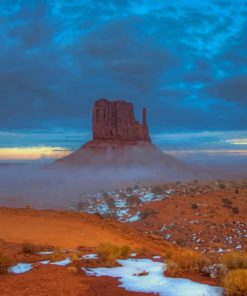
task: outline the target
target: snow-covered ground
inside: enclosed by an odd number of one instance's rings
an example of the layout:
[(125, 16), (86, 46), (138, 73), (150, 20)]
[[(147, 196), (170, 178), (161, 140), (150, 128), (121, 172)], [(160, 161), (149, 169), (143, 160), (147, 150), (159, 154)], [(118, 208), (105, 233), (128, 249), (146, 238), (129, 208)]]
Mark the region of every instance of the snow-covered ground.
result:
[[(157, 293), (162, 296), (219, 296), (223, 295), (223, 289), (220, 287), (214, 287), (203, 284), (200, 284), (187, 279), (177, 278), (169, 278), (164, 275), (164, 270), (165, 266), (163, 263), (147, 259), (127, 259), (125, 260), (117, 260), (121, 267), (105, 268), (81, 268), (90, 276), (107, 276), (119, 278), (120, 284), (121, 287), (129, 291), (152, 293)], [(16, 265), (9, 268), (9, 272), (16, 274), (24, 273), (30, 271), (33, 267), (33, 265), (29, 263), (19, 263)], [(42, 261), (38, 263), (45, 264), (51, 264), (61, 266), (66, 266), (71, 263), (71, 258), (67, 258), (58, 262)], [(97, 259), (97, 254), (89, 254), (81, 256), (81, 259)], [(159, 259), (161, 256), (153, 256), (154, 259)], [(133, 253), (134, 257), (137, 254)]]
[[(88, 275), (97, 276), (107, 276), (119, 278), (120, 286), (129, 291), (152, 293), (157, 293), (162, 296), (219, 296), (223, 295), (223, 289), (219, 287), (214, 287), (203, 284), (200, 284), (187, 279), (177, 278), (169, 278), (164, 276), (164, 264), (147, 259), (129, 259), (125, 260), (117, 260), (122, 267), (104, 268), (97, 268), (83, 269)], [(144, 272), (149, 274), (141, 276), (139, 275)]]
[[(69, 205), (69, 209), (75, 210), (79, 210), (83, 212), (94, 213), (99, 213), (103, 216), (112, 216), (122, 222), (133, 222), (138, 221), (141, 217), (141, 212), (137, 210), (136, 204), (138, 205), (155, 201), (158, 201), (168, 197), (175, 192), (172, 190), (167, 190), (162, 193), (164, 194), (157, 194), (153, 193), (151, 187), (142, 187), (144, 188), (132, 189), (131, 191), (127, 189), (123, 190), (107, 192), (98, 193), (93, 196), (86, 196), (82, 202), (79, 201)], [(79, 204), (82, 208), (78, 207)]]

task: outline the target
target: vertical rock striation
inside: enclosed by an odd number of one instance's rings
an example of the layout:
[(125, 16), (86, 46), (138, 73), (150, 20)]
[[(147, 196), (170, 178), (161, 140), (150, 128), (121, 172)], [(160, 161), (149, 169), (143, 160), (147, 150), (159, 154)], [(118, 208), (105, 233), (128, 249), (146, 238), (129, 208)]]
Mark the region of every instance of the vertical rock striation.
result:
[(109, 101), (105, 99), (99, 99), (95, 104), (93, 110), (93, 140), (114, 140), (126, 142), (141, 141), (147, 142), (151, 143), (148, 128), (146, 117), (146, 108), (143, 109), (143, 119), (141, 124), (135, 119), (133, 104), (123, 101)]

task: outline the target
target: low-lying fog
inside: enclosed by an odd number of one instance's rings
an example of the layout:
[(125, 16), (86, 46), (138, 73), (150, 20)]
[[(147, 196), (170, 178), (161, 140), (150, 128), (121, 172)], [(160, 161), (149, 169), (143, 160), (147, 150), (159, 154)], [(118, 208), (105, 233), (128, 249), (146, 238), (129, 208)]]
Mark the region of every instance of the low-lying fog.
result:
[[(161, 171), (142, 167), (123, 167), (117, 170), (109, 167), (101, 170), (90, 167), (80, 169), (72, 168), (68, 170), (60, 167), (52, 168), (43, 164), (27, 163), (29, 164), (0, 164), (0, 206), (22, 207), (30, 204), (34, 208), (64, 208), (71, 200), (81, 200), (86, 193), (95, 193), (104, 190), (118, 189), (129, 185), (159, 183), (163, 183), (171, 181), (168, 176), (165, 176)], [(188, 162), (209, 171), (212, 179), (247, 178), (247, 157), (237, 161), (218, 159), (204, 160), (204, 163), (200, 162), (195, 159), (191, 158)], [(178, 175), (177, 179), (182, 181), (182, 177)], [(173, 180), (176, 180), (173, 175)]]

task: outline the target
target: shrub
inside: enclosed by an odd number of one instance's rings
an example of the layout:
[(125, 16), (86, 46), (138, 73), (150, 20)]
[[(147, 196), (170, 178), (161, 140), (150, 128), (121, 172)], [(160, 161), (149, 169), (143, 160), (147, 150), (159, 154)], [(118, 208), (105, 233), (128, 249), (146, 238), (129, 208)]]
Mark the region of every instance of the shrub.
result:
[(127, 193), (130, 194), (132, 193), (133, 189), (130, 187), (129, 186), (126, 190)]
[(109, 196), (110, 195), (106, 192), (102, 192), (102, 194), (104, 198), (108, 198)]
[(56, 248), (58, 249), (55, 249), (54, 251), (50, 256), (51, 261), (55, 261), (62, 260), (64, 258), (64, 254), (62, 253), (60, 249)]
[(220, 185), (219, 183), (219, 188), (221, 189), (225, 189), (225, 184), (221, 183)]
[(199, 206), (195, 203), (193, 203), (191, 207), (193, 208), (191, 209), (197, 209), (198, 207)]
[(241, 269), (247, 269), (247, 253), (245, 252), (233, 252), (223, 255), (222, 259), (222, 263), (226, 266), (228, 270)]
[(232, 207), (232, 213), (234, 214), (238, 214), (239, 212), (239, 208), (238, 207), (234, 207), (233, 209)]
[(158, 212), (157, 210), (153, 209), (144, 209), (141, 213), (141, 219), (145, 219), (149, 217), (150, 216), (154, 217), (157, 216)]
[(194, 272), (201, 272), (204, 266), (206, 265), (207, 261), (205, 257), (201, 254), (190, 250), (183, 250), (185, 251), (178, 252), (174, 252), (171, 257), (171, 261), (176, 265), (178, 270), (180, 275), (180, 271), (193, 273)]
[(125, 245), (121, 247), (116, 246), (109, 243), (104, 243), (106, 244), (100, 244), (97, 249), (97, 253), (99, 257), (99, 259), (105, 263), (112, 265), (116, 259), (121, 258), (125, 258), (129, 256), (131, 250), (129, 246), (127, 245)]
[(223, 205), (224, 207), (228, 207), (228, 208), (232, 206), (232, 201), (230, 199), (226, 198), (222, 198)]
[(162, 195), (164, 192), (163, 188), (159, 186), (156, 186), (152, 188), (152, 191), (154, 195)]
[(236, 269), (238, 270), (233, 270), (227, 273), (227, 274), (223, 281), (223, 285), (225, 289), (225, 292), (227, 296), (242, 296), (247, 295), (247, 270), (245, 269)]
[(7, 272), (9, 265), (10, 267), (11, 261), (9, 257), (5, 255), (0, 253), (0, 274)]
[(71, 252), (70, 258), (72, 262), (77, 261), (81, 260), (80, 259), (79, 253), (75, 252), (73, 252), (72, 254)]
[(26, 242), (24, 243), (23, 243), (21, 247), (22, 247), (22, 252), (25, 254), (34, 254), (36, 250), (35, 246), (31, 243)]
[(120, 247), (119, 254), (121, 258), (127, 258), (130, 254), (131, 250), (129, 246), (127, 245), (123, 245), (125, 246)]

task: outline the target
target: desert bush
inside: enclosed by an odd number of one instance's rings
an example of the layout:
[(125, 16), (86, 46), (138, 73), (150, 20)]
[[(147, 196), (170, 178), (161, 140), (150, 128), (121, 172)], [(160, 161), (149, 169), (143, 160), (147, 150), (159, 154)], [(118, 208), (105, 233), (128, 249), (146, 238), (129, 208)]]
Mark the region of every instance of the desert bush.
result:
[(233, 207), (232, 210), (233, 215), (234, 214), (238, 214), (239, 212), (239, 208), (237, 207)]
[(108, 198), (109, 196), (110, 195), (106, 192), (102, 192), (102, 194), (104, 198)]
[(80, 259), (80, 256), (78, 252), (73, 252), (70, 254), (70, 258), (72, 262), (77, 261), (81, 260)]
[(247, 294), (247, 269), (238, 269), (228, 272), (223, 281), (223, 285), (227, 296), (246, 296)]
[(119, 247), (109, 243), (104, 243), (106, 244), (100, 244), (97, 248), (97, 253), (99, 257), (100, 260), (108, 264), (112, 265), (116, 259), (121, 258), (125, 258), (129, 256), (131, 251), (130, 247), (127, 245), (126, 245)]
[(247, 269), (247, 253), (245, 252), (231, 252), (224, 255), (223, 255), (222, 259), (222, 263), (226, 266), (228, 270), (241, 269)]
[(35, 244), (34, 246), (33, 244), (28, 242), (24, 242), (21, 247), (23, 253), (26, 254), (34, 254), (36, 250)]
[(166, 263), (165, 276), (172, 277), (178, 277), (182, 276), (184, 272), (177, 264), (172, 261), (168, 260)]
[(131, 249), (128, 245), (123, 245), (125, 246), (120, 247), (119, 252), (121, 258), (126, 258), (130, 255)]
[(136, 205), (140, 205), (142, 202), (140, 198), (136, 195), (131, 195), (133, 196), (127, 197), (126, 202), (127, 200), (127, 205), (131, 205), (129, 206)]
[(51, 261), (55, 261), (62, 260), (64, 257), (64, 252), (63, 254), (59, 248), (56, 248), (52, 254), (50, 256)]
[(137, 251), (138, 255), (143, 256), (147, 256), (149, 253), (148, 249), (145, 247), (140, 247), (142, 248), (138, 248)]
[(226, 198), (222, 198), (223, 205), (224, 207), (228, 207), (228, 208), (232, 206), (232, 201), (230, 199)]
[(126, 191), (129, 195), (130, 194), (133, 192), (133, 189), (130, 187), (127, 187)]
[(149, 217), (150, 216), (154, 217), (157, 216), (158, 212), (157, 210), (153, 209), (144, 209), (141, 213), (141, 219), (145, 219)]
[[(175, 252), (171, 255), (171, 260), (175, 265), (173, 266), (174, 270), (176, 267), (178, 271), (181, 272), (181, 271), (186, 272), (194, 273), (195, 272), (201, 272), (205, 266), (207, 262), (206, 258), (202, 254), (194, 252), (195, 251), (189, 250), (183, 250), (185, 251)], [(168, 267), (169, 269), (169, 264)]]
[(220, 189), (225, 189), (225, 187), (226, 187), (224, 183), (220, 183), (219, 186)]
[(162, 195), (164, 192), (163, 188), (159, 186), (156, 186), (152, 188), (152, 190), (153, 194), (158, 195)]
[(197, 209), (198, 207), (199, 206), (195, 203), (193, 203), (191, 207), (193, 208), (191, 209)]
[(0, 274), (7, 272), (9, 265), (10, 267), (11, 261), (11, 260), (7, 255), (0, 253)]

